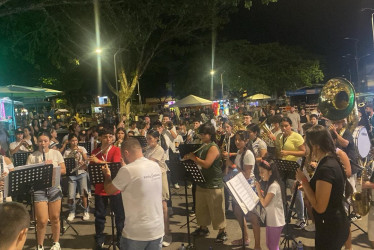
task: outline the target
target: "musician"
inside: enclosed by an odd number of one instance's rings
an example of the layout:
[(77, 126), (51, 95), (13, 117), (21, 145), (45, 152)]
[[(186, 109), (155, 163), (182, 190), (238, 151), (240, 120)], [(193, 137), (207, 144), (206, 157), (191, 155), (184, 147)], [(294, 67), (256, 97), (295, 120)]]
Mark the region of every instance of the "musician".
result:
[[(276, 139), (276, 149), (278, 153), (278, 158), (282, 160), (294, 161), (298, 161), (301, 157), (305, 155), (305, 149), (304, 140), (301, 135), (296, 132), (292, 131), (292, 121), (287, 117), (283, 117), (281, 120), (281, 126), (282, 134), (279, 134)], [(296, 223), (296, 227), (301, 228), (305, 228), (304, 208), (304, 204), (301, 191), (298, 189), (295, 202), (295, 207), (297, 214), (298, 219)], [(294, 187), (294, 181), (290, 179), (283, 185)], [(283, 193), (285, 196), (285, 188)], [(286, 200), (284, 195), (284, 201)]]
[(249, 138), (252, 145), (253, 150), (255, 155), (256, 161), (256, 162), (260, 162), (267, 154), (267, 146), (265, 142), (259, 137), (260, 135), (260, 129), (258, 125), (256, 124), (249, 124), (251, 125), (247, 126), (247, 130), (249, 133)]
[(267, 135), (271, 140), (267, 146), (269, 157), (273, 157), (273, 159), (276, 155), (275, 142), (278, 135), (282, 133), (282, 131), (280, 127), (281, 117), (278, 115), (274, 115), (269, 118), (269, 123), (271, 124), (270, 131)]
[(370, 132), (373, 134), (374, 133), (373, 129), (374, 125), (374, 120), (373, 116), (374, 114), (373, 105), (371, 104), (367, 104), (365, 108), (365, 111), (367, 115), (367, 117), (369, 121), (370, 128)]
[[(12, 162), (8, 157), (1, 155), (0, 156), (0, 199), (6, 198), (7, 197), (3, 197), (3, 193), (1, 192), (4, 188), (4, 183), (3, 178), (7, 176), (9, 173), (10, 172), (14, 170), (14, 166)], [(0, 147), (1, 149), (1, 145)]]
[[(103, 184), (95, 184), (95, 231), (96, 249), (102, 249), (105, 240), (104, 231), (106, 219), (106, 208), (108, 205), (108, 201), (110, 200), (111, 209), (114, 213), (115, 217), (115, 221), (117, 233), (117, 245), (120, 239), (122, 230), (124, 226), (124, 213), (121, 194), (120, 196), (120, 190), (111, 195), (109, 195), (105, 192)], [(96, 163), (121, 162), (121, 153), (119, 148), (112, 145), (113, 141), (113, 132), (109, 129), (104, 128), (98, 132), (100, 132), (99, 136), (101, 140), (101, 146), (93, 150), (92, 154), (89, 158), (89, 161)]]
[(116, 129), (116, 140), (114, 144), (117, 147), (121, 148), (121, 145), (123, 141), (124, 141), (126, 137), (126, 133), (124, 128), (121, 127)]
[(53, 164), (53, 176), (52, 187), (42, 190), (38, 190), (34, 192), (35, 211), (37, 224), (38, 237), (37, 239), (38, 249), (44, 249), (43, 244), (46, 231), (46, 227), (48, 223), (48, 218), (51, 224), (53, 244), (51, 250), (57, 250), (61, 249), (59, 242), (60, 232), (60, 215), (62, 194), (60, 184), (60, 175), (66, 174), (66, 170), (64, 160), (60, 152), (49, 148), (51, 141), (51, 137), (50, 133), (44, 131), (39, 134), (38, 139), (38, 143), (39, 149), (31, 154), (29, 156), (26, 164), (33, 164), (38, 163)]
[(350, 182), (353, 188), (353, 192), (356, 192), (356, 187), (355, 187), (357, 175), (357, 173), (359, 170), (357, 158), (358, 158), (353, 140), (353, 137), (350, 131), (344, 127), (345, 125), (345, 121), (344, 119), (336, 121), (333, 121), (332, 125), (328, 128), (336, 135), (337, 139), (336, 140), (336, 145), (345, 152), (350, 160), (352, 169), (352, 175), (349, 179)]
[[(368, 238), (371, 243), (373, 250), (374, 248), (374, 205), (372, 200), (370, 203), (370, 209), (368, 215), (368, 229), (367, 234), (368, 232)], [(362, 189), (371, 189), (371, 197), (374, 197), (374, 185), (373, 174), (370, 179), (362, 183)], [(372, 174), (374, 170), (372, 166), (370, 166), (371, 168)], [(373, 152), (370, 153), (373, 154)]]
[(245, 127), (249, 126), (252, 122), (252, 114), (248, 112), (244, 113), (243, 112), (243, 117), (244, 119), (243, 124)]
[(75, 175), (69, 176), (68, 195), (69, 201), (68, 199), (69, 209), (69, 215), (67, 219), (69, 222), (73, 221), (75, 217), (76, 205), (75, 200), (77, 188), (83, 203), (84, 211), (83, 220), (85, 221), (89, 220), (88, 190), (88, 183), (87, 172), (84, 170), (88, 167), (85, 163), (87, 160), (87, 152), (85, 148), (81, 146), (78, 146), (78, 137), (74, 134), (69, 134), (68, 140), (69, 142), (69, 149), (66, 150), (64, 154), (64, 158), (75, 158), (76, 162), (76, 167), (80, 166), (81, 168), (76, 170)]
[(121, 242), (121, 250), (138, 250), (142, 249), (157, 250), (161, 250), (162, 246), (162, 238), (164, 234), (164, 229), (162, 203), (162, 180), (160, 167), (157, 163), (144, 157), (142, 153), (142, 149), (139, 141), (134, 138), (128, 138), (123, 143), (121, 149), (122, 156), (127, 165), (124, 165), (118, 172), (116, 177), (112, 180), (109, 167), (103, 167), (103, 171), (105, 178), (105, 191), (109, 194), (114, 194), (120, 191), (124, 201), (123, 206), (126, 211), (126, 223), (122, 233)]
[(350, 224), (343, 205), (343, 201), (344, 197), (350, 197), (352, 189), (348, 185), (343, 186), (349, 182), (345, 182), (346, 176), (345, 172), (336, 154), (336, 151), (330, 134), (323, 126), (317, 125), (306, 131), (306, 143), (311, 151), (311, 154), (318, 163), (315, 173), (309, 183), (307, 178), (301, 170), (297, 170), (296, 176), (297, 180), (302, 182), (303, 189), (313, 208), (313, 212), (316, 226), (315, 249), (328, 249), (334, 250), (341, 249), (348, 237)]
[(19, 152), (31, 152), (33, 151), (32, 142), (29, 140), (25, 140), (24, 137), (24, 132), (22, 128), (17, 128), (15, 132), (16, 136), (16, 141), (9, 144), (10, 154), (12, 155)]
[[(252, 151), (253, 150), (249, 141), (249, 135), (248, 131), (238, 131), (235, 135), (235, 143), (238, 149), (238, 152), (233, 162), (230, 160), (226, 161), (226, 166), (229, 167), (227, 175), (233, 177), (237, 172), (242, 172), (250, 185), (254, 188), (254, 181), (255, 177), (254, 175), (255, 157)], [(260, 240), (260, 234), (261, 230), (259, 220), (256, 214), (252, 212), (249, 212), (246, 217), (243, 218), (243, 213), (239, 205), (234, 201), (233, 204), (234, 213), (237, 219), (242, 230), (243, 230), (245, 245), (249, 245), (248, 230), (247, 226), (242, 225), (247, 225), (246, 220), (250, 221), (252, 225), (255, 242), (255, 249), (261, 249)], [(243, 244), (242, 239), (232, 241), (232, 245), (239, 245), (239, 246)]]
[[(57, 138), (58, 136), (56, 129), (52, 128), (51, 130), (50, 128), (51, 140), (50, 148), (57, 150), (59, 150), (62, 146), (59, 142)], [(59, 152), (63, 153), (63, 151), (61, 151)]]
[(221, 138), (220, 142), (218, 142), (218, 144), (223, 150), (222, 155), (224, 159), (227, 159), (229, 156), (232, 161), (234, 160), (237, 153), (237, 148), (235, 142), (235, 135), (232, 131), (233, 127), (233, 125), (231, 121), (226, 121), (224, 124), (225, 133)]
[(14, 202), (8, 202), (6, 203), (0, 204), (0, 243), (0, 250), (19, 250), (23, 249), (27, 236), (28, 229), (30, 225), (30, 217), (28, 212), (24, 205)]
[(164, 225), (165, 235), (164, 234), (162, 245), (165, 247), (169, 246), (172, 242), (172, 236), (170, 231), (168, 211), (167, 202), (170, 198), (169, 190), (169, 186), (166, 172), (168, 168), (165, 162), (165, 153), (162, 147), (158, 143), (160, 135), (157, 130), (150, 130), (146, 137), (148, 146), (145, 151), (144, 156), (148, 159), (157, 162), (161, 170), (162, 176), (162, 201), (164, 221)]
[(193, 129), (189, 129), (187, 133), (187, 136), (186, 143), (191, 144), (200, 144), (201, 142), (201, 141), (198, 135), (198, 131), (201, 124), (199, 120), (197, 119), (196, 118), (193, 122)]
[(27, 140), (25, 141), (30, 140), (33, 146), (33, 150), (37, 149), (37, 140), (35, 136), (33, 135), (29, 126), (23, 128), (24, 134), (24, 139)]
[(225, 230), (226, 225), (226, 221), (224, 209), (224, 202), (223, 183), (222, 176), (220, 151), (215, 141), (216, 136), (214, 126), (208, 123), (201, 125), (199, 131), (200, 136), (203, 143), (203, 146), (196, 154), (192, 153), (187, 154), (183, 159), (188, 159), (193, 161), (202, 168), (202, 173), (206, 181), (205, 183), (197, 183), (196, 196), (196, 213), (197, 223), (199, 226), (193, 233), (194, 236), (205, 236), (209, 235), (209, 230), (207, 226), (212, 223), (214, 229), (219, 231), (215, 241), (221, 243), (227, 240), (227, 234)]

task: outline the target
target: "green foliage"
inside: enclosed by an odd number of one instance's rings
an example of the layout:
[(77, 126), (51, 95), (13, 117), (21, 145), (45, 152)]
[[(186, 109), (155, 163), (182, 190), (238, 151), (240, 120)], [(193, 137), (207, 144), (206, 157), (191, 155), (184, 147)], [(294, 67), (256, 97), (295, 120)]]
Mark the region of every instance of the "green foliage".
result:
[[(231, 92), (236, 94), (246, 90), (251, 94), (260, 93), (270, 94), (275, 93), (282, 94), (285, 90), (289, 90), (311, 85), (315, 83), (320, 83), (324, 77), (322, 70), (320, 68), (319, 58), (315, 55), (311, 54), (299, 47), (283, 46), (277, 43), (260, 44), (258, 45), (251, 44), (247, 41), (242, 40), (223, 43), (217, 45), (215, 58), (216, 64), (214, 79), (214, 90), (221, 89), (221, 73), (225, 93)], [(209, 69), (211, 58), (209, 52), (202, 53), (198, 52), (185, 64), (186, 66), (179, 74), (176, 84), (178, 86), (177, 95), (181, 96), (185, 93), (194, 93), (207, 97), (210, 85), (210, 80)]]

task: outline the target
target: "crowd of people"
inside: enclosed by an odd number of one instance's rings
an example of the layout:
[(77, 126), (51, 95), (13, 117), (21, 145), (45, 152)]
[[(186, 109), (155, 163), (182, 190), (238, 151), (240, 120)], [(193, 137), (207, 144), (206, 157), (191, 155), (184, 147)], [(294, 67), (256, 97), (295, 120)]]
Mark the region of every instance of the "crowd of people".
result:
[[(293, 106), (285, 113), (274, 108), (262, 109), (254, 123), (254, 114), (245, 107), (240, 107), (233, 115), (227, 115), (221, 110), (216, 116), (209, 110), (177, 118), (174, 114), (164, 113), (154, 120), (147, 116), (141, 117), (140, 122), (128, 121), (126, 115), (114, 124), (102, 124), (83, 130), (78, 123), (69, 124), (68, 131), (62, 138), (60, 123), (56, 122), (50, 126), (47, 121), (34, 121), (16, 129), (16, 140), (6, 147), (2, 146), (2, 178), (15, 169), (11, 160), (20, 152), (29, 152), (27, 164), (41, 163), (53, 164), (53, 180), (52, 187), (34, 192), (38, 249), (44, 249), (45, 232), (49, 220), (52, 228), (53, 250), (59, 249), (61, 200), (63, 196), (60, 178), (67, 173), (64, 158), (74, 158), (77, 168), (69, 174), (67, 192), (69, 208), (68, 222), (76, 221), (76, 193), (80, 196), (84, 222), (90, 219), (89, 202), (92, 187), (87, 171), (89, 164), (103, 164), (104, 183), (94, 185), (95, 227), (96, 249), (102, 249), (105, 241), (104, 229), (108, 205), (114, 213), (117, 243), (119, 249), (159, 249), (172, 243), (172, 234), (169, 225), (169, 213), (172, 208), (170, 187), (179, 188), (181, 161), (192, 160), (200, 169), (205, 179), (204, 183), (190, 181), (188, 187), (192, 189), (193, 199), (192, 212), (196, 214), (198, 228), (191, 234), (195, 237), (205, 237), (209, 235), (209, 226), (218, 231), (215, 242), (224, 243), (230, 236), (226, 230), (226, 213), (233, 211), (245, 237), (231, 240), (232, 245), (248, 245), (250, 240), (246, 221), (251, 222), (255, 249), (262, 249), (260, 227), (262, 221), (256, 211), (249, 211), (244, 217), (239, 205), (223, 184), (238, 174), (242, 174), (259, 197), (258, 206), (266, 211), (266, 247), (271, 250), (279, 249), (280, 236), (285, 225), (287, 195), (287, 187), (296, 195), (294, 210), (298, 219), (294, 226), (309, 231), (315, 231), (315, 249), (340, 249), (344, 244), (346, 249), (352, 249), (349, 219), (360, 217), (357, 213), (346, 214), (350, 195), (355, 190), (357, 177), (360, 171), (357, 150), (346, 120), (328, 121), (317, 109), (308, 114), (302, 107), (299, 111)], [(293, 178), (279, 171), (274, 159), (298, 162), (302, 167)], [(373, 132), (373, 108), (369, 103), (361, 119), (367, 119), (369, 133)], [(181, 156), (178, 148), (183, 144), (200, 144), (198, 149)], [(123, 166), (112, 180), (110, 169), (105, 164), (119, 161)], [(369, 240), (374, 244), (373, 218), (369, 218)], [(24, 240), (25, 227), (14, 233), (20, 241)], [(367, 180), (361, 188), (374, 188), (374, 184)], [(0, 242), (8, 235), (0, 229)], [(312, 223), (306, 221), (305, 206)], [(0, 212), (7, 211), (6, 205), (1, 205)], [(143, 145), (140, 137), (144, 137), (147, 145)], [(9, 240), (6, 244), (20, 244)], [(86, 147), (78, 145), (85, 142)]]

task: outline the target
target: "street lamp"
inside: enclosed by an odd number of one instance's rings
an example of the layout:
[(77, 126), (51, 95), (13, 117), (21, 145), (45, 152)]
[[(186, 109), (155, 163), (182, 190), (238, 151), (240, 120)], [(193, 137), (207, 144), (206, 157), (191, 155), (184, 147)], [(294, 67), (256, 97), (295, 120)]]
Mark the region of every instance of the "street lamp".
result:
[(120, 97), (118, 87), (118, 78), (117, 69), (116, 58), (117, 54), (122, 52), (126, 49), (122, 48), (120, 48), (115, 52), (114, 57), (114, 66), (115, 72), (116, 90), (118, 94), (117, 99), (117, 110), (119, 120), (120, 118), (120, 110), (119, 99)]
[(214, 76), (215, 72), (214, 69), (211, 69), (210, 73), (211, 77), (211, 81), (210, 92), (210, 100), (214, 101), (213, 100), (213, 84)]
[(221, 98), (222, 100), (224, 96), (223, 89), (223, 74), (226, 72), (224, 71), (220, 74), (221, 84)]

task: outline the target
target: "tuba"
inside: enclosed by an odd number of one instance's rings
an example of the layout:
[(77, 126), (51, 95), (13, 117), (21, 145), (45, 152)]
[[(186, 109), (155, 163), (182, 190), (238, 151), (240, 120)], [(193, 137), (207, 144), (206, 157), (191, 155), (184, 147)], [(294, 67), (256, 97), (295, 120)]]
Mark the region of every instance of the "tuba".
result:
[[(352, 132), (357, 127), (358, 121), (358, 113), (357, 104), (355, 98), (355, 91), (353, 86), (347, 79), (341, 78), (333, 78), (326, 83), (322, 89), (319, 98), (319, 108), (324, 116), (330, 120), (335, 121), (347, 118), (347, 128)], [(364, 217), (369, 212), (370, 206), (370, 189), (364, 189), (360, 192), (356, 192), (352, 194), (352, 204), (354, 211)], [(368, 168), (364, 167), (362, 175), (361, 182), (367, 181), (370, 178)]]
[(258, 125), (261, 131), (262, 131), (260, 135), (261, 139), (264, 140), (267, 145), (272, 145), (273, 141), (269, 136), (269, 134), (273, 134), (272, 133), (270, 129), (266, 123), (267, 119), (266, 119)]

